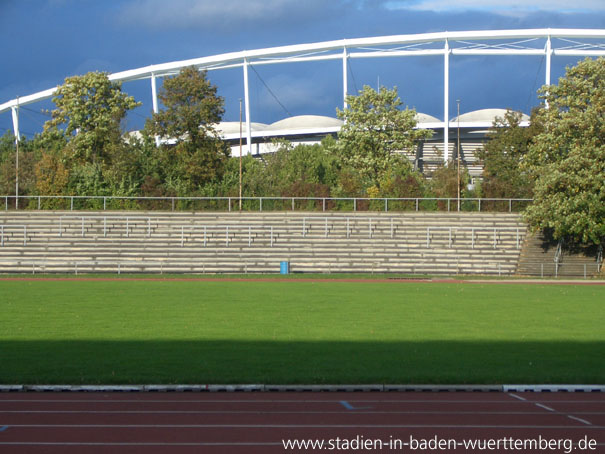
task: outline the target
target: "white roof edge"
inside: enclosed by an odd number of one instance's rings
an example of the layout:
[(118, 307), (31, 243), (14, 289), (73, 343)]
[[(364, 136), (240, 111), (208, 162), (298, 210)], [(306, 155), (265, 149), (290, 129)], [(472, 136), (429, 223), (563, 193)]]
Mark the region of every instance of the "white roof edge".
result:
[[(327, 51), (345, 48), (352, 48), (373, 45), (383, 45), (428, 42), (463, 39), (468, 40), (522, 38), (557, 37), (580, 38), (605, 38), (605, 29), (548, 29), (493, 30), (445, 32), (387, 36), (337, 40), (266, 48), (248, 51), (242, 51), (152, 65), (114, 73), (109, 75), (110, 80), (117, 81), (127, 81), (167, 75), (187, 66), (196, 66), (201, 67), (232, 62), (242, 62), (246, 59), (291, 55), (300, 52)], [(25, 96), (0, 104), (0, 113), (7, 111), (14, 107), (40, 101), (52, 97), (57, 88), (53, 88)]]

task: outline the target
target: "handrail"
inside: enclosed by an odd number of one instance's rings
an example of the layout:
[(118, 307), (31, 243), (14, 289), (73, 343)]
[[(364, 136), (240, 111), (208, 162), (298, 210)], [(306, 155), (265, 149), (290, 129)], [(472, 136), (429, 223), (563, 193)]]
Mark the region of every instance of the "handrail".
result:
[(273, 247), (274, 241), (274, 225), (254, 225), (249, 224), (241, 225), (223, 225), (211, 224), (207, 225), (185, 226), (186, 225), (177, 226), (181, 232), (181, 247), (184, 247), (184, 234), (186, 227), (191, 232), (199, 229), (203, 229), (203, 243), (205, 248), (207, 244), (207, 231), (214, 228), (219, 229), (225, 229), (225, 245), (229, 247), (229, 229), (236, 230), (248, 230), (248, 246), (251, 247), (252, 232), (253, 228), (257, 230), (269, 229), (270, 233), (270, 246)]
[(104, 237), (108, 236), (107, 235), (107, 219), (111, 219), (126, 220), (126, 236), (129, 237), (129, 224), (130, 220), (146, 219), (148, 226), (148, 237), (152, 236), (151, 235), (151, 217), (147, 216), (125, 216), (113, 215), (107, 216), (89, 215), (63, 215), (59, 217), (59, 237), (62, 237), (63, 232), (62, 229), (63, 219), (81, 219), (81, 236), (84, 237), (85, 229), (84, 227), (85, 219), (103, 219), (103, 227)]
[(597, 272), (600, 272), (601, 270), (602, 265), (603, 261), (603, 244), (599, 245), (597, 256)]
[(3, 247), (4, 245), (4, 234), (5, 228), (15, 227), (22, 228), (23, 228), (23, 245), (25, 246), (27, 243), (27, 225), (7, 224), (1, 224), (0, 227), (0, 246)]
[[(149, 201), (165, 201), (171, 203), (171, 211), (175, 211), (177, 202), (212, 201), (227, 201), (228, 211), (232, 211), (232, 201), (258, 201), (259, 211), (263, 211), (263, 201), (291, 201), (293, 212), (295, 207), (295, 201), (322, 202), (322, 211), (327, 211), (327, 202), (353, 202), (353, 211), (358, 211), (358, 201), (373, 202), (383, 202), (385, 212), (389, 210), (389, 202), (415, 202), (415, 211), (421, 211), (420, 202), (425, 201), (442, 202), (447, 204), (449, 210), (451, 201), (458, 201), (456, 197), (447, 198), (437, 197), (398, 198), (386, 197), (379, 198), (359, 197), (281, 197), (277, 196), (259, 197), (229, 197), (225, 196), (207, 197), (160, 197), (138, 196), (83, 196), (39, 195), (4, 195), (0, 197), (5, 199), (5, 211), (9, 210), (9, 200), (37, 200), (37, 209), (41, 210), (41, 200), (66, 200), (70, 202), (70, 211), (74, 211), (74, 201), (103, 200), (103, 211), (107, 210), (107, 202), (111, 200), (140, 202)], [(482, 204), (489, 202), (508, 202), (508, 212), (512, 212), (513, 202), (524, 202), (531, 203), (534, 199), (526, 198), (465, 198), (460, 201), (465, 202), (472, 202), (477, 204), (477, 211), (482, 212)]]
[(511, 230), (516, 232), (516, 249), (520, 249), (520, 238), (519, 227), (463, 227), (427, 226), (427, 248), (430, 248), (430, 230), (449, 230), (449, 246), (451, 249), (452, 241), (452, 230), (457, 231), (471, 231), (471, 248), (474, 249), (475, 241), (475, 231), (478, 230), (484, 231), (493, 229), (493, 248), (496, 249), (497, 245), (497, 232), (502, 231)]
[(372, 220), (375, 219), (377, 220), (386, 219), (390, 220), (391, 230), (391, 238), (395, 237), (394, 236), (394, 223), (392, 217), (387, 218), (383, 217), (369, 216), (370, 217), (360, 216), (351, 217), (349, 216), (305, 216), (303, 219), (302, 236), (305, 237), (308, 230), (307, 225), (307, 220), (325, 220), (324, 235), (327, 239), (329, 230), (328, 227), (328, 219), (334, 219), (339, 220), (346, 219), (346, 237), (350, 239), (350, 219), (361, 220), (368, 220), (368, 238), (372, 238)]

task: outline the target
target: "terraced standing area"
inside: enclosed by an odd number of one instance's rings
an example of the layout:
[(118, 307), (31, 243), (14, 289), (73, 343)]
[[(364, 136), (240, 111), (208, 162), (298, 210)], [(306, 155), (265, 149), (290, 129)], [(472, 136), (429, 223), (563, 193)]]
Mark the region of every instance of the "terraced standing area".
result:
[(511, 275), (515, 273), (527, 229), (517, 214), (487, 213), (412, 213), (364, 212), (348, 213), (270, 212), (243, 213), (215, 212), (47, 212), (43, 211), (25, 212), (6, 211), (0, 214), (2, 242), (0, 249), (0, 273), (148, 272), (156, 273), (257, 273), (278, 272), (282, 261), (290, 262), (290, 272), (336, 273), (349, 272)]

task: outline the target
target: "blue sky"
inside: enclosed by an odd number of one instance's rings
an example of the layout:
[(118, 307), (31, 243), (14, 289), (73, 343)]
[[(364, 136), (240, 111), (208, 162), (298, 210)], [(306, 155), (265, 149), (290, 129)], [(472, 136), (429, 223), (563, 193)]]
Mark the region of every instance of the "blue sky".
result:
[[(303, 0), (0, 0), (0, 36), (3, 64), (0, 73), (0, 103), (61, 84), (66, 77), (95, 70), (114, 72), (159, 63), (235, 51), (336, 39), (400, 34), (466, 30), (534, 28), (605, 28), (605, 2), (598, 0), (571, 2), (567, 0)], [(341, 68), (338, 62), (260, 66), (250, 73), (251, 115), (253, 121), (269, 123), (290, 115), (317, 114), (334, 116), (336, 107), (341, 107)], [(451, 60), (451, 100), (461, 99), (461, 112), (490, 107), (512, 108), (527, 111), (537, 103), (535, 91), (544, 81), (544, 59), (540, 57), (456, 57)], [(402, 101), (420, 111), (442, 118), (442, 81), (443, 61), (441, 57), (377, 60), (352, 60), (350, 67), (349, 92), (365, 85), (397, 86)], [(241, 69), (209, 73), (226, 102), (226, 120), (237, 120), (239, 113), (238, 101), (243, 95)], [(143, 106), (129, 116), (125, 129), (139, 129), (151, 110), (150, 83), (145, 81), (124, 84), (123, 89), (143, 102)], [(39, 132), (46, 118), (39, 110), (52, 107), (51, 102), (21, 109), (21, 130), (28, 134)], [(578, 59), (553, 58), (553, 82), (564, 73), (564, 68)], [(10, 113), (0, 114), (0, 134), (12, 127)], [(279, 104), (267, 91), (265, 83), (279, 100)], [(456, 107), (454, 101), (450, 107), (454, 117)]]

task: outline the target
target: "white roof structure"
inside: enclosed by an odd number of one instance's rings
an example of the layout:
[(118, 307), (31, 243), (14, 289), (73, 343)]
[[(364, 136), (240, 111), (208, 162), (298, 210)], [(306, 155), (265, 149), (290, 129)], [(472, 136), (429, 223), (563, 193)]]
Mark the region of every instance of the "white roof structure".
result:
[[(251, 152), (252, 137), (256, 133), (250, 114), (248, 70), (251, 65), (273, 65), (283, 63), (342, 60), (343, 104), (345, 109), (348, 90), (348, 60), (358, 58), (403, 58), (409, 56), (443, 56), (443, 119), (427, 123), (443, 128), (444, 160), (448, 160), (449, 129), (452, 125), (449, 119), (449, 59), (458, 55), (522, 55), (546, 57), (544, 84), (549, 85), (551, 76), (551, 60), (553, 56), (605, 56), (605, 29), (528, 29), (523, 30), (491, 30), (447, 32), (386, 36), (319, 42), (236, 52), (152, 65), (111, 74), (109, 80), (125, 82), (150, 78), (154, 112), (158, 112), (156, 78), (176, 75), (183, 68), (191, 66), (208, 71), (239, 67), (243, 68), (243, 79), (245, 103), (245, 133), (247, 153)], [(14, 135), (19, 138), (19, 107), (51, 98), (55, 92), (56, 87), (5, 102), (0, 105), (0, 113), (12, 111)]]

